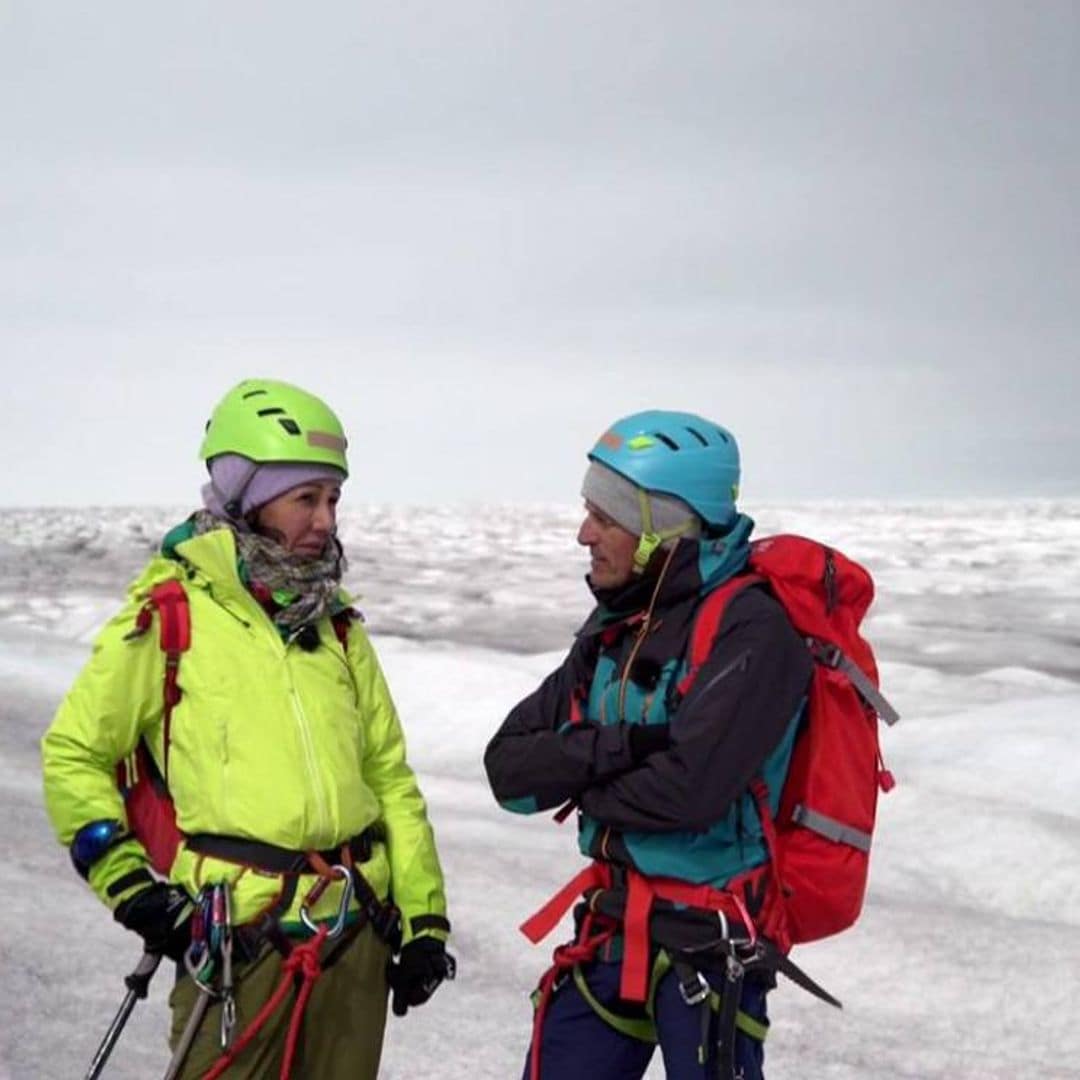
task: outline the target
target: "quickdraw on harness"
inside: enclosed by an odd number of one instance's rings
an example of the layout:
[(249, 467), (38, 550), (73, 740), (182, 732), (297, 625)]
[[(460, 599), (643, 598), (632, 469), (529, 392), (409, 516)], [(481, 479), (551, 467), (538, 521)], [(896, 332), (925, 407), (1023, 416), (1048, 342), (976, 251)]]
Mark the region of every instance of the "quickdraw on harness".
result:
[[(548, 1000), (560, 979), (591, 960), (617, 932), (625, 938), (619, 996), (630, 1003), (646, 1003), (655, 987), (655, 949), (668, 954), (685, 1001), (702, 1003), (711, 992), (699, 966), (704, 954), (723, 961), (726, 989), (719, 1002), (719, 1074), (724, 1078), (738, 1020), (738, 995), (747, 968), (782, 974), (834, 1007), (841, 1004), (787, 958), (792, 945), (822, 938), (851, 926), (860, 912), (865, 890), (877, 792), (890, 790), (895, 782), (882, 763), (877, 735), (877, 719), (893, 724), (900, 718), (880, 693), (873, 654), (857, 629), (873, 597), (873, 583), (865, 569), (833, 550), (799, 537), (781, 535), (752, 544), (748, 570), (718, 587), (702, 601), (691, 630), (685, 674), (675, 688), (672, 710), (687, 697), (715, 642), (728, 604), (744, 588), (764, 585), (781, 604), (815, 661), (803, 720), (775, 816), (766, 784), (759, 778), (750, 784), (769, 860), (733, 878), (722, 888), (642, 875), (632, 868), (599, 861), (584, 869), (520, 928), (535, 944), (544, 938), (581, 896), (586, 902), (574, 942), (555, 950), (552, 966), (540, 980), (534, 1024), (532, 1077), (539, 1080), (540, 1035)], [(583, 719), (584, 694), (579, 688), (571, 700), (571, 722)], [(562, 821), (574, 807), (570, 802), (555, 817)]]
[[(209, 888), (209, 903), (200, 902), (199, 914), (210, 908), (210, 937), (207, 941), (205, 915), (193, 928), (192, 943), (183, 961), (201, 993), (220, 997), (222, 1002), (221, 1044), (223, 1054), (202, 1080), (214, 1080), (224, 1074), (279, 1008), (300, 979), (290, 1019), (279, 1080), (289, 1080), (305, 1010), (315, 983), (332, 959), (320, 956), (324, 943), (342, 938), (352, 897), (352, 873), (345, 865), (322, 866), (325, 870), (305, 897), (300, 910), (302, 919), (313, 935), (302, 943), (288, 945), (283, 958), (281, 978), (276, 988), (242, 1033), (234, 1039), (235, 1015), (232, 975), (232, 935), (228, 917), (228, 886), (218, 885)], [(344, 882), (337, 916), (333, 923), (315, 924), (308, 911), (335, 878)], [(220, 988), (215, 992), (207, 977), (212, 972), (215, 950), (221, 958)]]

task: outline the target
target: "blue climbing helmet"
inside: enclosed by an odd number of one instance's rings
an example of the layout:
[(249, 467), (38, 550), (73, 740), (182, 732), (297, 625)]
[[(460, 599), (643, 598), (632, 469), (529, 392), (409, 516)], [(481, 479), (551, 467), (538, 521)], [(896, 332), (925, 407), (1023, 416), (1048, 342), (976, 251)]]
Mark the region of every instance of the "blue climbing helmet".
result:
[(649, 409), (618, 420), (597, 441), (587, 457), (608, 467), (645, 491), (674, 496), (689, 505), (711, 529), (724, 530), (734, 523), (740, 476), (740, 462), (737, 444), (731, 433), (721, 426), (695, 414)]

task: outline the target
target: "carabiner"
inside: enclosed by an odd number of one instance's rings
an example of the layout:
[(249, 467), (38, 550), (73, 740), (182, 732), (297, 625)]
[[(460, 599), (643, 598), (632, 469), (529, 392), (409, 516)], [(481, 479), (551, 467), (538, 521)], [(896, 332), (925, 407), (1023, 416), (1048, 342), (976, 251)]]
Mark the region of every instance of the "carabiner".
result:
[[(338, 864), (331, 867), (332, 877), (341, 877), (343, 881), (342, 893), (336, 920), (327, 933), (328, 939), (333, 939), (341, 935), (345, 927), (349, 909), (353, 896), (353, 881), (349, 869), (343, 865)], [(307, 929), (313, 934), (319, 933), (319, 925), (310, 917), (306, 901), (301, 906), (299, 910), (300, 919)], [(317, 885), (308, 898), (320, 896), (327, 884), (323, 884), (321, 889)], [(332, 879), (323, 878), (322, 882), (327, 883)]]
[(204, 887), (195, 898), (195, 908), (192, 918), (191, 940), (183, 956), (183, 965), (198, 989), (205, 994), (214, 994), (209, 984), (214, 972), (213, 956), (209, 938), (211, 920), (210, 911), (210, 891)]
[(236, 1021), (236, 1006), (234, 994), (233, 959), (233, 936), (231, 902), (228, 884), (223, 884), (221, 888), (224, 917), (223, 931), (220, 951), (222, 964), (221, 983), (222, 1008), (220, 1032), (220, 1044), (223, 1051), (231, 1049)]
[(728, 918), (725, 912), (720, 908), (716, 908), (716, 914), (720, 922), (721, 928), (721, 939), (725, 941), (730, 940), (730, 926)]

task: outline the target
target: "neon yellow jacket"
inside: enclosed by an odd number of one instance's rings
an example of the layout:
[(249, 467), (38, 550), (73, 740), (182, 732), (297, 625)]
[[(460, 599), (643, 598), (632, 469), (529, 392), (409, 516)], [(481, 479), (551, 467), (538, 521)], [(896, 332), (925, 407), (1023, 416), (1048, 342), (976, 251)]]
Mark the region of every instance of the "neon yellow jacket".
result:
[[(446, 914), (443, 880), (424, 801), (406, 759), (403, 732), (372, 646), (358, 621), (350, 626), (346, 655), (326, 618), (319, 626), (321, 646), (311, 652), (284, 642), (267, 614), (239, 580), (232, 532), (220, 529), (176, 543), (175, 558), (156, 556), (132, 586), (126, 607), (101, 630), (90, 658), (61, 705), (42, 742), (46, 807), (60, 841), (68, 846), (80, 827), (97, 820), (127, 821), (116, 783), (116, 764), (132, 752), (143, 735), (160, 767), (162, 756), (162, 698), (164, 659), (155, 628), (139, 637), (127, 638), (150, 587), (166, 579), (180, 579), (188, 596), (193, 638), (179, 665), (180, 701), (172, 713), (168, 779), (181, 831), (247, 837), (294, 850), (330, 849), (378, 822), (386, 836), (360, 870), (380, 897), (390, 891), (403, 914), (404, 942), (413, 937), (412, 919)], [(189, 852), (182, 844), (169, 877), (194, 895), (206, 882), (230, 881), (235, 923), (248, 922), (273, 904), (281, 887), (281, 878)], [(108, 888), (148, 862), (140, 843), (130, 838), (110, 849), (90, 870), (90, 885), (112, 909), (135, 890)], [(335, 883), (310, 911), (315, 919), (335, 916), (341, 896)], [(291, 924), (313, 879), (303, 879), (285, 921)], [(445, 938), (440, 929), (422, 931)]]

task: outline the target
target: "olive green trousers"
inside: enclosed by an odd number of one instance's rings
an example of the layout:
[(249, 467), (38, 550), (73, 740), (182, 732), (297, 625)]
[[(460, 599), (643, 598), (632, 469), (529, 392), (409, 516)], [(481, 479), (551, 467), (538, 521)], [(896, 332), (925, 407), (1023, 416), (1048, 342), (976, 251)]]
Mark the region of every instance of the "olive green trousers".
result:
[[(378, 1072), (387, 1010), (386, 966), (390, 950), (367, 925), (316, 981), (304, 1013), (303, 1024), (293, 1063), (292, 1080), (374, 1080)], [(292, 991), (227, 1071), (228, 1080), (277, 1080), (284, 1056), (285, 1043), (296, 995)], [(236, 1024), (233, 1038), (237, 1040), (277, 987), (283, 974), (281, 954), (267, 945), (252, 963), (238, 968), (235, 975)], [(177, 1080), (199, 1080), (221, 1056), (221, 1001), (214, 1001), (207, 1010)], [(174, 1051), (200, 994), (191, 977), (183, 976), (174, 987), (169, 1002), (172, 1012), (170, 1047)]]

